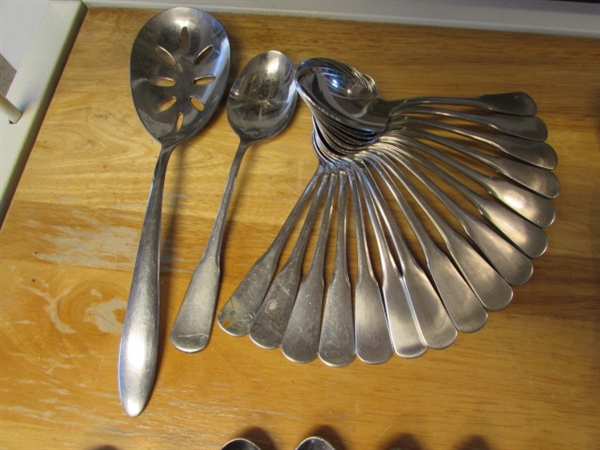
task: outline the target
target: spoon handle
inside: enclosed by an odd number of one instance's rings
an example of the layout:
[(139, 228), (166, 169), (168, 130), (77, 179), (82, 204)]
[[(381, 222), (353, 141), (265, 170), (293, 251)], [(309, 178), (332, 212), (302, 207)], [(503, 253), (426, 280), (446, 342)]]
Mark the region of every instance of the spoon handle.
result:
[(300, 218), (301, 214), (309, 200), (323, 172), (323, 168), (320, 164), (316, 171), (298, 200), (279, 232), (266, 252), (258, 259), (218, 314), (218, 323), (225, 332), (234, 336), (243, 336), (249, 333), (254, 318), (266, 294), (277, 269), (277, 265), (284, 247), (290, 235)]
[(363, 361), (370, 364), (378, 364), (386, 361), (393, 355), (393, 349), (387, 323), (381, 291), (375, 276), (370, 258), (361, 199), (356, 175), (352, 169), (348, 171), (355, 224), (358, 260), (358, 273), (355, 288), (355, 336), (356, 354)]
[(218, 293), (220, 277), (220, 258), (223, 233), (226, 221), (227, 212), (232, 195), (235, 182), (244, 154), (249, 146), (249, 142), (241, 141), (235, 154), (213, 228), (203, 256), (196, 267), (171, 331), (170, 338), (172, 343), (177, 349), (189, 353), (198, 352), (205, 348), (209, 341), (216, 302)]
[(484, 114), (471, 114), (459, 111), (445, 109), (426, 106), (417, 106), (412, 108), (403, 109), (403, 114), (424, 114), (430, 116), (439, 116), (452, 118), (488, 127), (503, 133), (530, 140), (544, 142), (548, 136), (548, 130), (543, 120), (536, 116), (516, 116), (498, 113)]
[[(545, 231), (525, 218), (495, 202), (481, 196), (438, 167), (433, 162), (426, 160), (419, 155), (411, 154), (412, 157), (430, 170), (461, 194), (478, 209), (482, 216), (487, 219), (524, 253), (531, 257), (539, 257), (546, 251), (548, 243)], [(438, 150), (421, 146), (424, 150), (437, 157), (445, 157)], [(542, 170), (534, 167), (530, 166), (534, 170)]]
[(407, 292), (411, 299), (415, 315), (419, 323), (423, 338), (429, 347), (437, 349), (445, 348), (452, 344), (457, 338), (457, 330), (444, 307), (438, 294), (426, 274), (423, 268), (419, 265), (410, 251), (399, 227), (396, 221), (386, 219), (391, 218), (392, 214), (378, 188), (374, 188), (372, 193), (379, 198), (379, 204), (383, 209), (382, 216), (388, 229), (391, 243), (397, 256), (403, 274)]
[(408, 178), (387, 158), (378, 151), (375, 155), (378, 165), (388, 173), (393, 174), (394, 178), (410, 193), (413, 198), (430, 219), (444, 240), (449, 253), (466, 280), (477, 295), (482, 303), (487, 309), (496, 311), (504, 308), (510, 303), (513, 294), (510, 286), (502, 277), (472, 246), (469, 242), (454, 230), (432, 206), (424, 196)]
[(466, 146), (454, 141), (423, 130), (411, 129), (405, 129), (405, 134), (414, 138), (420, 138), (435, 142), (444, 146), (462, 153), (475, 159), (491, 167), (499, 173), (511, 179), (521, 185), (548, 198), (556, 198), (560, 193), (560, 182), (554, 173), (549, 170), (538, 167), (511, 159), (490, 155)]
[(532, 98), (524, 92), (513, 92), (511, 93), (489, 94), (474, 98), (438, 97), (416, 97), (403, 100), (397, 103), (403, 108), (415, 105), (424, 105), (439, 104), (469, 106), (477, 107), (500, 113), (524, 116), (533, 116), (537, 113), (537, 108)]
[(300, 233), (289, 258), (271, 285), (250, 329), (250, 337), (253, 342), (262, 348), (273, 349), (281, 345), (298, 290), (301, 276), (302, 266), (309, 237), (314, 225), (321, 201), (329, 181), (329, 175), (325, 175), (322, 180), (317, 193), (313, 198), (312, 203), (306, 216)]
[(349, 277), (347, 259), (347, 176), (345, 172), (340, 170), (340, 188), (338, 193), (337, 216), (336, 249), (333, 275), (327, 287), (318, 352), (319, 357), (325, 364), (335, 367), (341, 367), (349, 364), (355, 359), (355, 345), (352, 303), (352, 289)]
[(122, 331), (118, 363), (118, 376), (119, 392), (122, 404), (127, 414), (132, 417), (139, 415), (145, 407), (150, 396), (154, 380), (157, 358), (159, 321), (159, 302), (160, 240), (163, 190), (167, 165), (174, 146), (162, 148), (156, 165), (143, 224), (128, 303)]
[(378, 173), (403, 213), (420, 244), (425, 256), (430, 275), (444, 305), (456, 327), (461, 331), (472, 332), (482, 327), (487, 322), (487, 314), (482, 304), (447, 256), (437, 246), (413, 210), (404, 196), (385, 171), (381, 171), (373, 161), (369, 161)]
[(337, 186), (337, 176), (333, 172), (321, 218), (321, 222), (313, 256), (308, 271), (300, 284), (284, 335), (281, 347), (285, 356), (294, 362), (307, 363), (316, 358), (318, 350), (324, 290), (324, 267), (331, 213), (333, 208), (333, 201), (335, 190)]
[(418, 126), (432, 127), (472, 139), (490, 146), (499, 151), (509, 155), (517, 159), (536, 166), (550, 170), (555, 168), (557, 159), (555, 150), (545, 142), (535, 141), (530, 140), (498, 133), (493, 134), (475, 131), (474, 129), (463, 128), (449, 123), (417, 117), (397, 116), (393, 120), (402, 127), (411, 126), (409, 127)]
[[(435, 149), (414, 139), (404, 136), (397, 136), (397, 140), (427, 153), (440, 160), (463, 173), (486, 189), (488, 193), (496, 198), (516, 213), (541, 228), (549, 227), (554, 222), (556, 215), (555, 208), (551, 200), (527, 189), (522, 188), (504, 179), (483, 174)], [(445, 172), (438, 168), (434, 171), (444, 177)], [(424, 161), (430, 167), (432, 163)]]
[[(378, 196), (373, 187), (371, 178), (365, 166), (361, 166), (361, 177), (365, 190), (365, 197), (370, 198), (366, 203), (377, 243), (380, 249), (379, 253), (381, 261), (382, 281), (381, 285), (383, 300), (386, 308), (389, 330), (394, 350), (399, 356), (411, 358), (424, 354), (428, 347), (421, 330), (415, 311), (415, 307), (410, 296), (404, 277), (400, 275), (400, 271), (394, 260), (383, 229), (383, 222), (388, 223), (394, 219), (382, 203), (383, 199)], [(377, 212), (374, 203), (378, 204)]]
[[(482, 222), (463, 209), (403, 155), (395, 151), (385, 153), (406, 168), (430, 190), (446, 207), (457, 219), (467, 234), (498, 272), (511, 284), (516, 286), (523, 284), (532, 276), (533, 266), (531, 262), (524, 254)], [(398, 146), (396, 150), (402, 150)]]

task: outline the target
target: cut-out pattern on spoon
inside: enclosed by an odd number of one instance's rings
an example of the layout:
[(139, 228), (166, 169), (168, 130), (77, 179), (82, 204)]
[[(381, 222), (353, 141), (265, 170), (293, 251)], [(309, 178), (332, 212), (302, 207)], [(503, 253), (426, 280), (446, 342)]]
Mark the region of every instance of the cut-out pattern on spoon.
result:
[(163, 87), (170, 87), (175, 86), (176, 83), (174, 79), (167, 77), (150, 77), (148, 80), (150, 83), (156, 86)]
[(215, 79), (215, 77), (211, 75), (209, 76), (205, 76), (199, 77), (194, 80), (194, 84), (200, 86), (202, 86), (210, 83), (214, 81)]
[(199, 52), (194, 61), (194, 64), (199, 65), (206, 61), (213, 52), (214, 51), (214, 47), (212, 46), (208, 46)]
[(168, 50), (163, 47), (159, 45), (155, 46), (155, 51), (159, 58), (165, 63), (170, 66), (175, 66), (177, 63), (173, 55)]
[[(190, 60), (191, 37), (190, 30), (185, 25), (180, 32), (180, 49), (171, 51), (160, 45), (154, 46), (154, 51), (161, 61), (169, 67), (175, 68), (186, 64), (190, 65), (198, 66), (208, 61), (215, 49), (213, 45), (209, 45), (203, 48)], [(155, 112), (162, 113), (168, 111), (177, 103), (184, 100), (188, 102), (195, 111), (201, 112), (205, 110), (205, 104), (200, 95), (191, 95), (186, 99), (182, 99), (172, 96), (168, 97), (157, 104), (155, 108)], [(166, 76), (162, 75), (149, 77), (147, 81), (154, 86), (167, 89), (175, 87), (178, 82), (177, 78), (185, 71), (180, 69), (175, 72), (173, 76)], [(192, 82), (196, 86), (207, 86), (214, 82), (216, 78), (214, 74), (208, 74), (195, 77)], [(180, 130), (186, 115), (180, 111), (175, 117), (172, 130), (176, 132)], [(189, 84), (189, 79), (185, 81)]]
[(181, 47), (183, 52), (185, 53), (189, 53), (190, 49), (191, 41), (190, 32), (188, 28), (189, 27), (184, 26), (181, 30), (180, 37)]
[(198, 98), (193, 96), (191, 96), (189, 100), (191, 104), (195, 109), (199, 111), (203, 111), (205, 106), (204, 107), (204, 103)]
[(170, 97), (157, 105), (155, 109), (158, 112), (162, 112), (166, 111), (172, 107), (173, 106), (174, 106), (177, 101), (176, 97)]

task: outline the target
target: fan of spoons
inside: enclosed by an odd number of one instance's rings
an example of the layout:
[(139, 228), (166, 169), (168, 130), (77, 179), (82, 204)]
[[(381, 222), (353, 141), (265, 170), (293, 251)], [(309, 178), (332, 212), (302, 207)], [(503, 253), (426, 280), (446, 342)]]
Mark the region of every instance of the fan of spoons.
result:
[[(418, 97), (384, 102), (372, 78), (343, 63), (322, 57), (303, 61), (296, 69), (296, 87), (313, 116), (312, 148), (320, 163), (274, 241), (255, 264), (217, 316), (221, 329), (234, 336), (249, 335), (252, 341), (264, 349), (280, 348), (288, 359), (304, 364), (318, 357), (328, 366), (348, 366), (356, 357), (369, 364), (380, 364), (394, 355), (411, 358), (452, 345), (460, 332), (475, 332), (485, 325), (489, 312), (507, 308), (513, 297), (513, 287), (527, 283), (533, 272), (532, 260), (543, 255), (549, 244), (544, 230), (556, 220), (552, 199), (560, 195), (560, 183), (552, 171), (558, 162), (555, 150), (545, 142), (549, 134), (532, 98), (520, 92), (469, 97)], [(324, 277), (328, 248), (334, 248), (332, 277)], [(286, 261), (279, 261), (286, 244), (293, 248)], [(312, 254), (306, 250), (312, 233), (316, 238)], [(350, 277), (350, 261), (356, 262), (357, 274)], [(300, 230), (295, 242), (288, 243), (296, 226)], [(356, 250), (350, 253), (348, 243), (353, 238)], [(352, 224), (353, 236), (346, 230)]]

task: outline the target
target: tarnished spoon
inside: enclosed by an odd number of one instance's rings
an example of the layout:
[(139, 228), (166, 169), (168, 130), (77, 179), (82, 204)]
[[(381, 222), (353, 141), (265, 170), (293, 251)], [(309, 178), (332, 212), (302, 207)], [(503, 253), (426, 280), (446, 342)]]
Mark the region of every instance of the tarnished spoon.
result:
[(323, 301), (325, 289), (324, 270), (330, 219), (333, 208), (334, 193), (337, 186), (337, 174), (331, 174), (329, 190), (326, 198), (315, 248), (309, 268), (300, 284), (284, 335), (281, 346), (283, 354), (294, 362), (307, 363), (315, 359), (318, 353)]
[(303, 262), (309, 238), (318, 214), (320, 204), (326, 188), (330, 181), (330, 177), (327, 173), (323, 178), (318, 190), (313, 199), (292, 252), (284, 265), (273, 281), (255, 317), (249, 332), (251, 340), (262, 348), (271, 349), (277, 348), (282, 344), (283, 338), (293, 307), (299, 287)]
[(159, 251), (163, 187), (169, 157), (175, 147), (195, 134), (206, 124), (216, 110), (226, 86), (230, 63), (230, 46), (225, 30), (214, 17), (197, 9), (181, 7), (162, 12), (148, 21), (136, 36), (131, 53), (130, 70), (132, 96), (138, 114), (145, 128), (162, 145), (155, 170), (145, 215), (129, 299), (121, 337), (118, 367), (118, 378), (120, 398), (126, 413), (131, 416), (138, 416), (147, 404), (153, 385), (157, 358), (159, 322)]
[(264, 254), (257, 260), (220, 311), (217, 319), (220, 326), (224, 331), (233, 336), (243, 336), (249, 333), (251, 325), (275, 275), (281, 254), (295, 226), (300, 220), (305, 207), (319, 183), (324, 171), (323, 166), (319, 166), (308, 183), (274, 240)]
[(277, 51), (268, 51), (253, 58), (239, 75), (231, 89), (227, 106), (228, 118), (231, 126), (240, 138), (240, 143), (234, 158), (214, 226), (203, 256), (196, 268), (171, 332), (171, 341), (176, 348), (185, 352), (196, 352), (201, 350), (207, 345), (210, 335), (220, 278), (220, 259), (222, 239), (228, 208), (232, 195), (235, 181), (245, 152), (252, 143), (275, 136), (287, 126), (294, 112), (296, 103), (295, 66), (288, 57)]

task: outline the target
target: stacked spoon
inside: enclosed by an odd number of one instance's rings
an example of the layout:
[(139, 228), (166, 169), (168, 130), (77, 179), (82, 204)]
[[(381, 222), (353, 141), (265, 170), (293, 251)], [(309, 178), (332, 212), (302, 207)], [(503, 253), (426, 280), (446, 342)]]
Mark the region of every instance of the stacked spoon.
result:
[[(547, 128), (536, 115), (536, 103), (525, 93), (485, 95), (477, 98), (421, 97), (388, 102), (381, 99), (374, 80), (347, 65), (330, 59), (316, 58), (301, 62), (296, 71), (297, 90), (313, 115), (312, 145), (320, 164), (268, 251), (258, 260), (218, 315), (219, 325), (235, 337), (249, 334), (254, 343), (268, 349), (280, 348), (291, 361), (306, 363), (318, 357), (329, 366), (346, 366), (356, 357), (370, 364), (382, 363), (395, 354), (408, 358), (420, 356), (429, 348), (440, 349), (450, 346), (461, 332), (475, 332), (486, 323), (489, 311), (503, 310), (512, 300), (514, 286), (525, 284), (533, 273), (532, 259), (543, 255), (548, 244), (544, 229), (554, 223), (555, 210), (551, 200), (560, 194), (560, 184), (551, 170), (557, 165), (557, 155), (546, 142)], [(333, 276), (325, 281), (324, 270), (330, 227), (336, 229)], [(280, 256), (296, 224), (305, 217), (289, 258), (277, 273)], [(348, 223), (353, 224), (356, 254), (348, 254)], [(348, 258), (356, 258), (358, 272), (351, 283)], [(317, 239), (312, 257), (307, 252), (307, 242), (314, 231)]]

